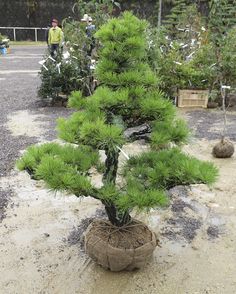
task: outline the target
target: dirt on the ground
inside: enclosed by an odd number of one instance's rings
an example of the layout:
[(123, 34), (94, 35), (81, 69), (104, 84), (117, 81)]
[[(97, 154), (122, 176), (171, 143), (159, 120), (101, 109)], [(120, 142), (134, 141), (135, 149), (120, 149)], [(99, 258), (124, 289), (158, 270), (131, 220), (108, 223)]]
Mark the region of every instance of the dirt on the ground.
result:
[[(54, 194), (45, 189), (43, 183), (31, 180), (28, 174), (24, 172), (13, 171), (9, 176), (2, 178), (1, 185), (4, 190), (10, 184), (14, 194), (11, 198), (12, 207), (8, 206), (0, 229), (1, 255), (1, 268), (0, 283), (5, 293), (77, 293), (133, 293), (168, 293), (218, 293), (234, 293), (236, 288), (235, 276), (236, 270), (235, 258), (236, 234), (235, 230), (236, 222), (236, 202), (235, 195), (236, 191), (233, 173), (236, 167), (235, 156), (230, 160), (212, 159), (211, 154), (211, 143), (206, 140), (198, 140), (185, 147), (185, 151), (201, 159), (213, 161), (220, 169), (220, 177), (218, 181), (213, 187), (209, 188), (204, 185), (195, 185), (188, 187), (176, 187), (169, 192), (172, 204), (168, 209), (162, 210), (152, 209), (149, 214), (134, 214), (133, 216), (145, 222), (157, 233), (161, 243), (161, 248), (157, 247), (153, 259), (143, 270), (129, 273), (112, 273), (105, 271), (88, 259), (84, 252), (83, 243), (83, 233), (94, 218), (104, 218), (104, 210), (100, 203), (90, 198), (79, 199), (72, 195)], [(125, 150), (129, 155), (135, 150), (142, 149), (137, 143), (126, 146)]]
[[(171, 206), (165, 210), (153, 209), (148, 213), (133, 212), (133, 217), (144, 222), (156, 232), (161, 242), (161, 248), (157, 247), (153, 258), (144, 269), (133, 272), (112, 273), (104, 270), (89, 259), (84, 252), (83, 233), (94, 218), (104, 218), (104, 209), (99, 202), (89, 197), (79, 199), (73, 195), (54, 194), (46, 189), (43, 183), (32, 180), (26, 172), (20, 172), (13, 168), (15, 160), (29, 144), (55, 139), (55, 119), (59, 116), (68, 116), (71, 111), (65, 108), (38, 107), (37, 100), (36, 87), (39, 83), (38, 77), (31, 73), (11, 75), (15, 88), (8, 78), (9, 73), (0, 73), (1, 90), (4, 87), (0, 120), (1, 136), (0, 167), (1, 171), (0, 188), (0, 257), (1, 261), (0, 274), (0, 293), (50, 293), (104, 294), (108, 293), (119, 294), (157, 294), (234, 294), (236, 290), (236, 183), (235, 179), (236, 161), (235, 155), (230, 159), (214, 159), (211, 154), (212, 148), (217, 141), (222, 126), (221, 122), (222, 114), (219, 110), (190, 110), (180, 111), (180, 115), (187, 118), (194, 133), (188, 145), (184, 146), (184, 151), (200, 159), (214, 162), (219, 169), (219, 179), (211, 188), (201, 184), (188, 187), (175, 187), (169, 191)], [(141, 142), (137, 142), (124, 146), (125, 153), (131, 155), (148, 150), (148, 146)], [(228, 137), (236, 143), (236, 112), (230, 112), (228, 119)], [(33, 70), (33, 58), (21, 59), (20, 55), (34, 56), (34, 49), (28, 53), (23, 50), (18, 53), (17, 68), (30, 61), (29, 67)], [(16, 123), (23, 115), (28, 119), (28, 125)], [(94, 174), (93, 182), (99, 185), (101, 179)], [(5, 60), (5, 70), (10, 60)], [(124, 161), (123, 154), (119, 160)], [(13, 62), (11, 70), (15, 69)]]

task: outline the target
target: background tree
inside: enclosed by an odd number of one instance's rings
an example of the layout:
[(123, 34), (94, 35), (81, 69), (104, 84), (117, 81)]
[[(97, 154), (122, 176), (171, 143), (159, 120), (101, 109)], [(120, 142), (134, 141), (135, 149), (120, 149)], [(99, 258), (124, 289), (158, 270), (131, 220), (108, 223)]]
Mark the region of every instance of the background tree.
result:
[(93, 0), (85, 1), (81, 0), (77, 0), (77, 1), (73, 6), (72, 10), (74, 14), (74, 19), (80, 21), (84, 14), (89, 14), (93, 19), (97, 27), (99, 27), (107, 21), (111, 16), (112, 15), (119, 12), (121, 8), (119, 1), (111, 0), (97, 0), (99, 1)]
[[(212, 79), (212, 67), (208, 68), (212, 63), (209, 64), (210, 58), (207, 59), (207, 66), (203, 66), (199, 67), (195, 61), (195, 57), (198, 53), (198, 61), (200, 62), (199, 50), (206, 41), (207, 35), (204, 22), (195, 4), (186, 6), (188, 7), (179, 16), (176, 24), (176, 32), (173, 37), (170, 37), (170, 29), (165, 27), (164, 25), (158, 30), (152, 27), (148, 30), (148, 41), (149, 45), (148, 50), (148, 61), (153, 70), (156, 72), (161, 79), (161, 83), (160, 87), (171, 97), (175, 96), (178, 88), (184, 88), (207, 89)], [(201, 63), (205, 61), (202, 58)]]
[(163, 22), (168, 30), (173, 38), (178, 31), (177, 28), (179, 22), (179, 18), (185, 11), (187, 7), (189, 1), (183, 0), (175, 0), (174, 2), (173, 0), (173, 5), (171, 9), (170, 14), (166, 16), (164, 22)]
[(224, 85), (233, 86), (235, 83), (235, 60), (236, 54), (234, 49), (235, 43), (235, 30), (232, 26), (236, 25), (236, 0), (222, 0), (218, 1), (214, 0), (211, 0), (210, 4), (209, 23), (208, 21), (209, 33), (209, 41), (212, 45), (212, 49), (215, 55), (215, 68), (216, 76), (215, 83), (218, 88), (218, 91), (221, 92), (221, 86)]
[(211, 0), (209, 5), (210, 9), (208, 21), (208, 25), (210, 30), (211, 37), (211, 41), (213, 41), (216, 45), (220, 45), (223, 41), (225, 35), (229, 29), (236, 25), (236, 1), (234, 0)]
[(67, 50), (66, 57), (60, 52), (57, 57), (55, 63), (50, 59), (42, 66), (40, 71), (41, 83), (38, 93), (42, 99), (48, 99), (53, 103), (62, 100), (65, 95), (68, 96), (73, 90), (81, 90), (84, 96), (92, 95), (95, 87), (94, 76), (94, 70), (96, 58), (97, 58), (96, 51), (98, 44), (95, 44), (95, 48), (92, 52), (91, 47), (94, 43), (94, 37), (86, 35), (86, 30), (87, 22), (80, 22), (85, 13), (92, 17), (94, 23), (98, 29), (105, 21), (111, 17), (114, 8), (119, 8), (119, 3), (112, 0), (87, 1), (78, 0), (72, 9), (75, 17), (69, 17), (63, 20), (62, 24), (63, 28), (65, 44), (64, 49), (65, 53)]

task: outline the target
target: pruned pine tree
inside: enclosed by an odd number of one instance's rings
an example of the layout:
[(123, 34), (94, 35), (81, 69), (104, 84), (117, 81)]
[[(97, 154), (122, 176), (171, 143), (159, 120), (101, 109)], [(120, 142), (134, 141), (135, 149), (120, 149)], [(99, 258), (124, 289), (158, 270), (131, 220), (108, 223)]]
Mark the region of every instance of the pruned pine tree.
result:
[[(202, 183), (213, 183), (218, 172), (213, 165), (190, 157), (182, 153), (177, 146), (186, 140), (189, 131), (183, 121), (176, 118), (174, 106), (158, 88), (159, 81), (146, 62), (146, 36), (147, 22), (137, 19), (131, 12), (125, 12), (122, 17), (110, 20), (107, 24), (103, 25), (96, 34), (102, 45), (100, 53), (100, 60), (96, 72), (100, 85), (92, 96), (84, 98), (80, 92), (74, 92), (70, 99), (70, 106), (78, 110), (68, 119), (61, 119), (58, 126), (60, 138), (74, 145), (60, 145), (53, 143), (31, 147), (18, 164), (18, 168), (27, 170), (37, 179), (43, 179), (52, 190), (64, 190), (79, 196), (90, 196), (101, 201), (104, 205), (109, 219), (112, 224), (120, 227), (130, 222), (131, 218), (130, 214), (133, 209), (149, 209), (153, 207), (166, 205), (168, 201), (165, 190), (179, 184)], [(145, 137), (150, 143), (152, 150), (139, 156), (132, 156), (127, 162), (123, 170), (124, 180), (122, 186), (116, 184), (119, 154), (124, 144)], [(99, 188), (93, 185), (89, 178), (91, 166), (101, 171), (98, 153), (99, 150), (105, 150), (106, 158), (103, 175), (103, 186)], [(171, 144), (176, 145), (173, 149)]]

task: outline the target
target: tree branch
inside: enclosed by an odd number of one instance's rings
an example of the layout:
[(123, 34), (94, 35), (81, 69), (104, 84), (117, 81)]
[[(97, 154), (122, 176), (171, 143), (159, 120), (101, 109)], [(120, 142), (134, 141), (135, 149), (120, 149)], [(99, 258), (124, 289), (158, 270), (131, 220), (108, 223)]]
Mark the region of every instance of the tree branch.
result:
[(150, 141), (150, 139), (151, 127), (146, 123), (139, 126), (134, 127), (126, 129), (124, 133), (125, 138), (128, 140), (133, 140), (131, 141), (137, 140), (144, 139), (148, 141)]

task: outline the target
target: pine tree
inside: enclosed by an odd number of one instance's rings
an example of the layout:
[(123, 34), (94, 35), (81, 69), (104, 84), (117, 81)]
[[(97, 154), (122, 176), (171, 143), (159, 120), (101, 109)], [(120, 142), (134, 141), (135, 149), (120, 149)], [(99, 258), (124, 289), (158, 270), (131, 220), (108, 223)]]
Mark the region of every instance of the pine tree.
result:
[[(201, 162), (182, 153), (177, 147), (171, 148), (170, 143), (177, 145), (185, 141), (188, 134), (188, 130), (184, 122), (176, 118), (174, 106), (158, 88), (158, 80), (145, 61), (146, 57), (146, 39), (145, 34), (148, 24), (127, 11), (121, 18), (111, 20), (106, 24), (95, 34), (102, 44), (99, 63), (96, 72), (100, 85), (92, 96), (84, 98), (80, 92), (74, 92), (69, 100), (70, 106), (78, 110), (68, 119), (61, 119), (58, 126), (60, 138), (76, 145), (60, 145), (52, 143), (29, 149), (18, 164), (18, 168), (28, 170), (34, 178), (44, 180), (51, 189), (68, 191), (78, 196), (90, 196), (99, 200), (104, 204), (109, 220), (113, 225), (122, 226), (131, 220), (130, 212), (135, 208), (142, 209), (166, 205), (168, 201), (165, 190), (179, 184), (202, 183), (213, 183), (218, 171), (209, 163)], [(132, 156), (127, 162), (123, 170), (124, 181), (121, 187), (116, 182), (119, 155), (125, 142), (137, 140), (143, 137), (150, 142), (152, 150), (138, 157)], [(103, 171), (103, 187), (99, 188), (93, 186), (89, 179), (90, 169), (95, 166), (98, 171)], [(106, 158), (105, 165), (102, 169), (98, 154), (99, 149), (105, 150)]]
[(177, 31), (177, 27), (179, 23), (179, 19), (181, 15), (185, 12), (186, 9), (188, 4), (186, 0), (176, 0), (174, 1), (173, 2), (173, 6), (171, 10), (169, 15), (167, 15), (165, 20), (163, 22), (169, 31), (172, 36), (175, 36), (175, 34)]
[(210, 30), (211, 36), (211, 40), (217, 44), (218, 46), (223, 40), (225, 35), (229, 29), (236, 25), (236, 0), (211, 0), (210, 3), (209, 23), (208, 24)]

